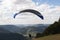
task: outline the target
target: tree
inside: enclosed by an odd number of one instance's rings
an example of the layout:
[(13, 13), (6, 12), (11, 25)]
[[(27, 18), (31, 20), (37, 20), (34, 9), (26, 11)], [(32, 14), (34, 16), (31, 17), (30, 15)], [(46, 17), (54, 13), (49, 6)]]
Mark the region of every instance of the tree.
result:
[(45, 35), (56, 34), (60, 33), (60, 18), (59, 21), (54, 23), (55, 24), (50, 25), (43, 33), (43, 35)]

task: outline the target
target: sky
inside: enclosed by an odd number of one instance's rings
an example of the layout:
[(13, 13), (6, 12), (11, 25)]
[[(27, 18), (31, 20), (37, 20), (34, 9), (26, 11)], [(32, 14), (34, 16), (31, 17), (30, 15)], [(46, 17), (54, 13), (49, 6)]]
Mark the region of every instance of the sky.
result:
[[(0, 0), (0, 25), (13, 24), (13, 25), (16, 24), (53, 24), (54, 22), (59, 20), (60, 14), (60, 0)], [(44, 20), (41, 19), (35, 15), (31, 13), (26, 12), (28, 13), (24, 13), (17, 15), (15, 19), (13, 18), (14, 14), (19, 12), (20, 11), (25, 9), (33, 9), (38, 11), (44, 16)]]
[(45, 3), (46, 3), (50, 5), (60, 5), (60, 0), (31, 0), (34, 2), (40, 4), (38, 5)]

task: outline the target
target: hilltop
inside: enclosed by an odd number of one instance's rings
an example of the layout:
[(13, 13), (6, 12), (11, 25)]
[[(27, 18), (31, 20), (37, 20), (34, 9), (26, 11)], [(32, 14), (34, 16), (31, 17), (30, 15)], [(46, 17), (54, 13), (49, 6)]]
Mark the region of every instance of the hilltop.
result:
[(54, 34), (56, 35), (51, 35), (38, 38), (31, 39), (34, 40), (60, 40), (60, 34)]

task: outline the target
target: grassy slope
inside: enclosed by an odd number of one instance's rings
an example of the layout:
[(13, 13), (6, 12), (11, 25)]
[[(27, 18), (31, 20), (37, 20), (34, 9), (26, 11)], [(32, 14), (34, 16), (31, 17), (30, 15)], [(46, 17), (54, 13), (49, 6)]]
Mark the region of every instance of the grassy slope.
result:
[(56, 35), (51, 35), (43, 37), (32, 39), (35, 40), (60, 40), (60, 34), (54, 34)]

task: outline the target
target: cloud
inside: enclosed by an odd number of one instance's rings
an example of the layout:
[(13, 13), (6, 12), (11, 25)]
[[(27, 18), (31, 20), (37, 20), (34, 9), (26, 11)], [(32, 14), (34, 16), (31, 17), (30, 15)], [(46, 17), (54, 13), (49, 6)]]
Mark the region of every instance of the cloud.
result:
[[(51, 24), (58, 20), (60, 16), (60, 6), (56, 6), (47, 4), (42, 4), (38, 6), (35, 5), (33, 1), (32, 3), (32, 0), (4, 0), (0, 6), (0, 25), (5, 24)], [(30, 14), (26, 13), (24, 14), (27, 14), (22, 16), (23, 13), (17, 16), (15, 20), (13, 17), (13, 15), (18, 12), (22, 10), (24, 10), (25, 9), (34, 9), (40, 12), (41, 12), (44, 17), (44, 20), (41, 20), (40, 18), (33, 14), (29, 13)]]
[(60, 14), (60, 6), (56, 6), (47, 4), (42, 4), (38, 7), (41, 8), (41, 14), (42, 12), (45, 18), (46, 19), (42, 22), (45, 23), (50, 23), (48, 24), (54, 23), (54, 22), (59, 20)]

